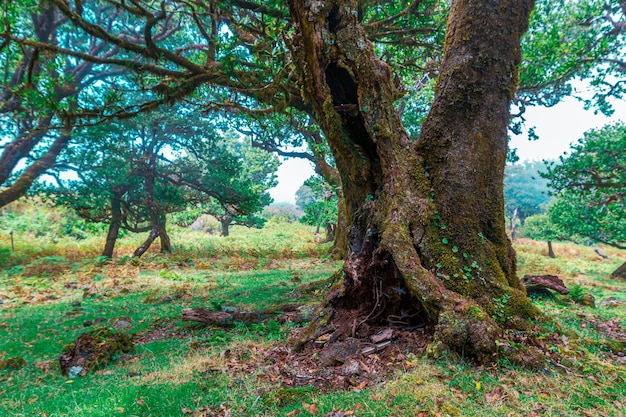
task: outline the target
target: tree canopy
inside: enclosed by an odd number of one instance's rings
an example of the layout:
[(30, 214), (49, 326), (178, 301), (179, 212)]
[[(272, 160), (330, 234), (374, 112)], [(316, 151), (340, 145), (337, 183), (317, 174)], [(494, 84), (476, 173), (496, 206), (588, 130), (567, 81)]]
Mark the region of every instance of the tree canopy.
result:
[[(24, 194), (39, 176), (51, 167), (69, 143), (76, 126), (129, 117), (179, 101), (200, 111), (221, 111), (245, 118), (246, 131), (254, 130), (254, 142), (268, 150), (291, 153), (284, 146), (309, 144), (309, 152), (295, 152), (316, 162), (317, 171), (329, 181), (337, 176), (326, 163), (329, 156), (322, 134), (314, 129), (315, 119), (311, 105), (303, 98), (289, 45), (294, 23), (282, 2), (230, 1), (226, 2), (178, 1), (134, 2), (103, 0), (89, 2), (54, 0), (45, 3), (29, 0), (7, 3), (3, 9), (0, 58), (4, 71), (0, 101), (0, 122), (5, 130), (0, 158), (0, 206)], [(596, 88), (596, 102), (603, 111), (611, 111), (606, 97), (622, 97), (624, 85), (619, 78), (623, 73), (624, 7), (597, 0), (562, 1), (558, 6), (546, 0), (538, 2), (532, 17), (530, 31), (524, 39), (519, 89), (514, 101), (520, 109), (534, 104), (549, 105), (572, 93), (571, 80), (588, 79)], [(405, 94), (398, 106), (410, 134), (416, 137), (430, 107), (443, 53), (444, 24), (449, 12), (448, 4), (438, 0), (422, 2), (398, 0), (383, 3), (359, 1), (358, 16), (378, 56), (390, 64)]]
[(554, 223), (569, 231), (619, 248), (626, 249), (626, 152), (626, 127), (622, 122), (586, 132), (579, 141), (571, 146), (571, 151), (568, 155), (560, 157), (560, 163), (551, 163), (545, 176), (556, 196), (555, 204), (550, 208), (550, 217)]

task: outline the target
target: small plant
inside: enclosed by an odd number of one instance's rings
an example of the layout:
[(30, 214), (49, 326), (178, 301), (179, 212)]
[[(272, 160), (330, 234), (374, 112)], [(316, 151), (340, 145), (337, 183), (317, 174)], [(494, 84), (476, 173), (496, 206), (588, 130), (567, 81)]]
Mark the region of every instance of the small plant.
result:
[(510, 299), (510, 295), (505, 293), (501, 297), (497, 298), (491, 298), (494, 303), (494, 311), (493, 315), (496, 320), (502, 323), (506, 322), (509, 317), (506, 313), (505, 309), (509, 299)]
[(574, 284), (576, 285), (571, 286), (569, 296), (574, 302), (579, 303), (582, 301), (586, 293), (585, 288), (578, 284)]

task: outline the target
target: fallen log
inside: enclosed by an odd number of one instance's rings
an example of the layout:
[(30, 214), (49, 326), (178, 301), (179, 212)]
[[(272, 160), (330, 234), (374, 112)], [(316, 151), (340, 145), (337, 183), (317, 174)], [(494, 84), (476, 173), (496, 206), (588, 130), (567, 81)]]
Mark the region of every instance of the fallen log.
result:
[(546, 290), (553, 290), (561, 294), (569, 294), (569, 291), (561, 279), (554, 275), (544, 275), (536, 276), (526, 275), (522, 278), (521, 282), (526, 288), (528, 292), (542, 292)]
[(600, 248), (595, 247), (594, 250), (599, 256), (605, 259), (610, 260), (611, 258), (599, 249)]

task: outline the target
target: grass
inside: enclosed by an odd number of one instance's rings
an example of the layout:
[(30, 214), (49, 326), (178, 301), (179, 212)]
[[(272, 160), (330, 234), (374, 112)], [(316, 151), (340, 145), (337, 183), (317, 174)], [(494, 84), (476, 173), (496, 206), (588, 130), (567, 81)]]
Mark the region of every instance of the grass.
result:
[[(390, 376), (351, 383), (341, 390), (315, 386), (292, 387), (285, 385), (290, 364), (279, 359), (287, 338), (297, 325), (274, 322), (245, 325), (237, 322), (231, 329), (205, 326), (179, 320), (182, 308), (202, 306), (211, 309), (258, 310), (289, 303), (306, 304), (322, 300), (323, 292), (301, 292), (301, 285), (327, 277), (341, 266), (323, 255), (328, 247), (314, 243), (312, 229), (301, 225), (271, 223), (260, 231), (235, 227), (227, 239), (174, 228), (171, 240), (178, 245), (172, 255), (164, 256), (153, 250), (138, 262), (128, 258), (142, 237), (122, 239), (114, 262), (102, 263), (98, 256), (102, 239), (47, 241), (45, 237), (19, 236), (16, 251), (7, 258), (0, 277), (0, 361), (21, 357), (26, 365), (0, 370), (0, 416), (8, 416), (228, 416), (323, 416), (327, 415), (396, 416), (623, 416), (626, 412), (626, 363), (616, 353), (624, 348), (625, 304), (605, 306), (601, 302), (610, 297), (626, 302), (626, 283), (607, 278), (620, 263), (618, 251), (601, 248), (614, 259), (604, 262), (589, 248), (565, 243), (555, 244), (558, 259), (548, 259), (544, 243), (522, 240), (517, 243), (520, 275), (552, 273), (596, 297), (596, 308), (576, 304), (571, 297), (538, 298), (533, 301), (552, 319), (546, 324), (566, 342), (550, 347), (564, 359), (540, 372), (521, 369), (502, 361), (487, 367), (476, 367), (457, 357), (432, 360), (409, 352), (389, 360)], [(68, 379), (59, 372), (58, 355), (97, 319), (112, 328), (121, 319), (131, 323), (127, 331), (137, 337), (136, 353), (77, 379)]]

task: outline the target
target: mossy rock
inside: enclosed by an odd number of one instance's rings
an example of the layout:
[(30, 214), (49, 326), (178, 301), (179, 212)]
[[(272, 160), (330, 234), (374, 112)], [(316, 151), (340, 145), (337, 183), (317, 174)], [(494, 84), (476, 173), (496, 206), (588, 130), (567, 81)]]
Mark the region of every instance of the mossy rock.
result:
[(72, 367), (78, 367), (82, 370), (80, 374), (83, 375), (91, 370), (102, 368), (122, 354), (133, 353), (135, 349), (130, 335), (115, 331), (106, 327), (98, 327), (86, 333), (80, 334), (74, 343), (66, 346), (59, 358), (62, 373), (67, 375)]

